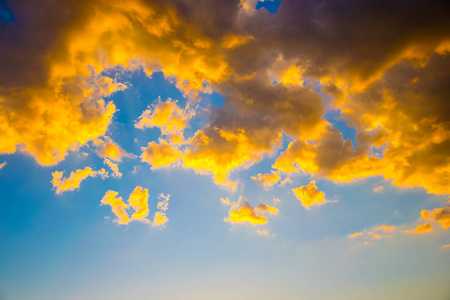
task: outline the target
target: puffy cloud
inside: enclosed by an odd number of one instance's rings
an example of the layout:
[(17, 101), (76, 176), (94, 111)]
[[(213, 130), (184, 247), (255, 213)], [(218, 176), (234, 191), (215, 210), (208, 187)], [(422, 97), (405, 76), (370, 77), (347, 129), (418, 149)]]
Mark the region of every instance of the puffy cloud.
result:
[[(118, 197), (118, 192), (112, 190), (108, 190), (104, 196), (101, 201), (101, 205), (111, 205), (112, 211), (116, 216), (118, 218), (114, 221), (120, 224), (127, 224), (132, 221), (136, 220), (144, 223), (148, 223), (150, 222), (147, 217), (149, 215), (148, 198), (149, 198), (148, 189), (143, 188), (139, 186), (135, 186), (137, 187), (133, 190), (128, 199), (128, 204), (125, 203), (120, 196)], [(127, 211), (129, 210), (134, 210), (130, 217)]]
[(131, 220), (127, 212), (126, 213), (127, 205), (122, 201), (122, 197), (116, 197), (118, 196), (118, 192), (110, 190), (108, 190), (105, 194), (101, 201), (101, 205), (110, 205), (112, 209), (112, 212), (116, 215), (117, 219), (113, 221), (119, 224), (128, 224)]
[(60, 194), (66, 191), (72, 191), (78, 189), (82, 181), (89, 177), (94, 177), (98, 175), (105, 177), (105, 172), (104, 168), (99, 171), (95, 171), (88, 167), (83, 168), (85, 169), (81, 169), (74, 171), (76, 172), (71, 172), (70, 176), (64, 179), (64, 171), (56, 171), (52, 173), (53, 178), (51, 182), (56, 193), (56, 194)]
[(278, 172), (272, 171), (271, 173), (265, 174), (257, 174), (257, 176), (252, 176), (251, 178), (258, 184), (264, 186), (265, 189), (267, 189), (278, 183), (281, 179), (280, 174), (279, 176)]
[(168, 166), (176, 162), (181, 158), (183, 153), (168, 143), (164, 139), (160, 139), (158, 144), (154, 142), (149, 142), (147, 147), (142, 147), (141, 149), (143, 152), (141, 156), (142, 161), (148, 163), (152, 169)]
[(100, 157), (107, 159), (110, 161), (109, 159), (119, 162), (123, 160), (121, 159), (125, 157), (131, 158), (135, 158), (136, 156), (132, 154), (128, 153), (117, 144), (110, 138), (110, 137), (106, 136), (101, 139), (95, 139), (93, 142), (94, 147), (96, 148), (96, 152)]
[(431, 232), (432, 230), (432, 225), (430, 223), (426, 223), (422, 225), (419, 225), (415, 228), (409, 230), (405, 230), (406, 233), (413, 233), (422, 234), (427, 232)]
[(225, 222), (234, 223), (248, 223), (254, 225), (258, 225), (267, 223), (267, 219), (264, 213), (272, 214), (276, 214), (279, 212), (275, 207), (267, 205), (263, 203), (259, 203), (256, 207), (251, 206), (247, 200), (240, 196), (237, 202), (232, 203), (229, 212), (229, 217), (224, 219)]
[(122, 177), (122, 173), (119, 171), (118, 164), (113, 163), (112, 161), (107, 158), (105, 158), (104, 161), (104, 163), (108, 165), (108, 166), (111, 170), (113, 172), (112, 175), (113, 177), (120, 178)]
[(423, 210), (421, 212), (421, 217), (425, 220), (436, 222), (439, 222), (444, 229), (450, 227), (450, 206), (447, 206), (443, 208), (437, 208), (431, 211)]
[(143, 188), (139, 186), (137, 186), (130, 195), (128, 200), (129, 206), (133, 208), (134, 212), (131, 216), (132, 220), (137, 220), (145, 223), (149, 223), (149, 221), (147, 217), (149, 213), (148, 201), (149, 193), (148, 195), (148, 190)]
[(261, 212), (256, 212), (254, 208), (247, 202), (249, 201), (245, 201), (241, 203), (239, 208), (229, 210), (229, 217), (224, 219), (224, 221), (232, 223), (249, 223), (253, 225), (263, 224), (267, 223), (267, 219)]
[(180, 134), (189, 126), (189, 122), (193, 115), (193, 110), (188, 106), (184, 109), (179, 107), (176, 100), (168, 99), (163, 102), (159, 97), (157, 103), (153, 104), (152, 107), (144, 111), (135, 124), (135, 127), (141, 129), (154, 127), (158, 127), (164, 135), (176, 133)]
[(302, 186), (301, 187), (292, 189), (292, 190), (297, 198), (303, 204), (301, 205), (307, 209), (308, 209), (313, 205), (322, 205), (328, 202), (325, 199), (325, 193), (319, 190), (316, 185), (315, 181), (311, 181), (308, 185)]
[(157, 211), (156, 213), (155, 211), (154, 217), (152, 222), (152, 226), (155, 227), (165, 226), (165, 225), (169, 220), (165, 213), (166, 212)]

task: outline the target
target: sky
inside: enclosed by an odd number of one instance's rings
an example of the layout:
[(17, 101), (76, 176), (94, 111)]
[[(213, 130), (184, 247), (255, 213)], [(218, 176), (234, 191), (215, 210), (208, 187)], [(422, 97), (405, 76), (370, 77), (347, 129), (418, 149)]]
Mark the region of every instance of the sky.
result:
[(0, 1), (0, 300), (158, 299), (414, 299), (450, 299), (450, 85), (450, 12), (445, 1), (230, 0), (30, 1)]

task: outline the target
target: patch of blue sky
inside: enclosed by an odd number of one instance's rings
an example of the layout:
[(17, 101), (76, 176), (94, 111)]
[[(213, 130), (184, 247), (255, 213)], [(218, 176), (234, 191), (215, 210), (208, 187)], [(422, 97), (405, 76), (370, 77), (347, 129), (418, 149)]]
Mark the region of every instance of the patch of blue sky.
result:
[(10, 23), (14, 21), (15, 19), (15, 17), (12, 11), (6, 7), (1, 3), (0, 4), (0, 22), (5, 22)]
[(270, 13), (275, 14), (276, 14), (280, 5), (282, 0), (265, 0), (263, 1), (259, 1), (256, 6), (257, 11), (258, 10), (262, 8), (263, 8), (267, 9)]

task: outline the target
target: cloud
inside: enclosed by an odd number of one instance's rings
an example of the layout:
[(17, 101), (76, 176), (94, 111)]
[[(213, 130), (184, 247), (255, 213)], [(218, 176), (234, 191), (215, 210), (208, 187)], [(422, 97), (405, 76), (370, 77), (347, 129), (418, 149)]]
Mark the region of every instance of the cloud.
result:
[(165, 213), (166, 212), (157, 211), (156, 213), (155, 211), (154, 217), (152, 222), (152, 226), (155, 227), (164, 227), (165, 225), (169, 220)]
[(130, 195), (128, 201), (130, 207), (133, 208), (134, 212), (131, 216), (132, 220), (137, 220), (145, 223), (149, 223), (149, 221), (147, 217), (149, 213), (148, 201), (149, 193), (148, 195), (148, 190), (139, 186), (137, 186)]
[(168, 206), (170, 198), (170, 195), (167, 195), (167, 196), (162, 193), (157, 197), (162, 201), (159, 201), (157, 205), (157, 209), (161, 210), (162, 211), (166, 211), (168, 210)]
[(309, 210), (310, 206), (317, 205), (322, 205), (328, 202), (325, 199), (325, 193), (319, 190), (315, 184), (315, 181), (311, 181), (308, 185), (302, 186), (301, 187), (292, 189), (292, 190), (297, 198), (301, 202), (302, 206)]
[(361, 238), (364, 242), (363, 243), (364, 245), (368, 245), (374, 240), (380, 240), (384, 238), (389, 238), (393, 237), (393, 233), (398, 229), (394, 226), (384, 225), (380, 225), (382, 226), (375, 226), (369, 229), (365, 229), (364, 231), (360, 232), (358, 232), (348, 235), (348, 238), (360, 240)]
[(279, 212), (275, 207), (269, 206), (263, 203), (259, 203), (256, 207), (252, 207), (247, 200), (240, 196), (237, 202), (232, 203), (229, 212), (229, 217), (224, 219), (225, 222), (234, 223), (248, 223), (254, 225), (258, 225), (267, 223), (267, 218), (264, 213), (272, 214), (276, 214)]
[(181, 158), (183, 153), (163, 139), (160, 139), (158, 144), (154, 142), (149, 142), (147, 146), (140, 149), (144, 152), (140, 155), (142, 161), (148, 163), (152, 169), (169, 166), (177, 161)]
[(116, 164), (111, 161), (107, 158), (104, 159), (104, 164), (107, 164), (109, 168), (110, 168), (113, 173), (112, 172), (112, 176), (116, 178), (120, 178), (122, 177), (122, 173), (119, 171), (118, 164)]
[(96, 154), (102, 158), (109, 159), (117, 162), (121, 162), (123, 157), (133, 158), (137, 157), (134, 154), (128, 153), (117, 144), (108, 136), (105, 136), (101, 139), (95, 139), (93, 142), (94, 147), (96, 148)]
[(110, 190), (108, 190), (105, 194), (101, 201), (101, 205), (110, 205), (112, 209), (112, 211), (116, 216), (118, 218), (113, 221), (121, 225), (124, 224), (128, 224), (131, 220), (129, 216), (126, 211), (127, 205), (122, 201), (122, 197), (116, 197), (118, 196), (118, 192)]
[(224, 221), (232, 223), (248, 223), (254, 225), (263, 224), (267, 223), (267, 218), (263, 214), (259, 212), (255, 212), (255, 209), (247, 202), (249, 201), (245, 201), (241, 203), (239, 208), (233, 209), (229, 211), (229, 217), (224, 219)]
[(142, 113), (135, 125), (135, 127), (140, 129), (156, 127), (160, 128), (163, 135), (174, 134), (182, 134), (185, 128), (189, 127), (189, 122), (195, 112), (188, 106), (183, 109), (178, 106), (177, 101), (169, 98), (164, 102), (158, 97), (158, 101)]
[[(133, 221), (139, 221), (145, 223), (151, 223), (148, 219), (149, 211), (148, 200), (149, 196), (148, 189), (142, 188), (141, 186), (137, 186), (132, 192), (129, 197), (127, 203), (124, 202), (120, 196), (118, 197), (118, 192), (112, 190), (108, 190), (104, 196), (101, 201), (101, 205), (110, 205), (114, 214), (118, 218), (114, 221), (119, 224), (127, 224)], [(132, 209), (132, 214), (129, 216), (128, 211)]]
[(7, 163), (5, 162), (4, 162), (0, 164), (0, 170), (4, 168), (5, 167)]
[(166, 215), (166, 211), (168, 210), (168, 206), (170, 197), (170, 195), (165, 195), (161, 193), (158, 197), (159, 201), (157, 205), (158, 210), (154, 215), (152, 226), (160, 226), (164, 227), (165, 225), (169, 220), (167, 216)]
[(445, 229), (449, 227), (450, 227), (450, 206), (447, 206), (443, 208), (437, 208), (431, 211), (423, 210), (421, 211), (421, 215), (422, 219), (426, 220), (440, 223), (443, 228)]
[(257, 176), (252, 176), (251, 178), (259, 185), (265, 186), (263, 187), (266, 189), (267, 189), (278, 183), (281, 179), (281, 178), (277, 172), (273, 171), (271, 173), (265, 174), (258, 173)]
[(164, 195), (162, 192), (158, 197), (159, 201), (157, 205), (158, 212), (155, 212), (152, 223), (153, 228), (154, 227), (165, 227), (167, 222), (169, 221), (168, 217), (166, 216), (166, 212), (168, 209), (169, 202), (170, 198), (170, 195)]
[(230, 200), (227, 196), (227, 198), (221, 198), (220, 200), (223, 205), (230, 205)]
[(384, 187), (382, 186), (377, 186), (373, 188), (373, 192), (380, 192), (384, 190)]
[(263, 203), (259, 203), (254, 209), (256, 210), (254, 211), (267, 212), (270, 214), (278, 214), (278, 209), (274, 207)]
[(53, 178), (51, 182), (56, 194), (61, 194), (66, 191), (72, 191), (78, 189), (82, 181), (89, 177), (95, 177), (99, 175), (103, 177), (105, 176), (105, 172), (104, 168), (99, 171), (95, 171), (88, 167), (83, 168), (85, 169), (81, 169), (74, 171), (76, 172), (71, 172), (70, 176), (64, 179), (64, 171), (56, 171), (52, 173)]
[(432, 225), (430, 223), (426, 223), (422, 225), (419, 225), (415, 228), (409, 230), (405, 230), (404, 232), (409, 233), (413, 233), (422, 234), (427, 232), (431, 232), (432, 230)]

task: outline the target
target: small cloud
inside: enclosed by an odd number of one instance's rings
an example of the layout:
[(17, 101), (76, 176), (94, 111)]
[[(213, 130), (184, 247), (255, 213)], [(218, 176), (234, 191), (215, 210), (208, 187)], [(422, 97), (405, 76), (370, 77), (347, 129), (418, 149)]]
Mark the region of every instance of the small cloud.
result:
[(230, 201), (228, 197), (226, 198), (221, 198), (220, 200), (222, 204), (226, 205), (230, 205)]
[(247, 200), (240, 196), (238, 201), (233, 203), (230, 208), (228, 218), (223, 219), (225, 222), (234, 223), (248, 223), (254, 225), (264, 224), (267, 223), (267, 218), (264, 214), (266, 213), (271, 214), (277, 214), (278, 210), (274, 207), (263, 203), (259, 203), (256, 207), (251, 206)]
[(142, 161), (148, 163), (152, 169), (169, 166), (174, 163), (180, 159), (183, 153), (176, 148), (167, 143), (167, 141), (160, 139), (158, 144), (154, 142), (149, 142), (147, 147), (142, 147), (141, 149), (143, 152), (141, 156), (140, 156)]
[(301, 202), (302, 206), (309, 210), (310, 206), (317, 205), (322, 205), (328, 202), (325, 198), (325, 193), (319, 190), (315, 184), (315, 181), (311, 181), (308, 185), (302, 186), (298, 188), (292, 189), (292, 190), (297, 198)]
[(266, 190), (276, 184), (281, 180), (281, 178), (278, 173), (279, 172), (273, 171), (271, 173), (265, 174), (258, 173), (257, 176), (252, 176), (251, 179), (253, 179), (258, 185), (262, 185)]
[(415, 228), (408, 230), (403, 231), (406, 233), (412, 233), (423, 234), (427, 232), (431, 232), (432, 230), (432, 225), (430, 223), (426, 223), (422, 225), (419, 225)]
[(362, 232), (358, 232), (348, 235), (349, 238), (354, 238), (364, 235), (364, 233)]
[(167, 195), (167, 196), (162, 193), (158, 196), (159, 201), (157, 205), (158, 210), (154, 215), (152, 223), (152, 227), (165, 227), (165, 225), (169, 220), (167, 216), (166, 217), (166, 212), (168, 209), (169, 202), (170, 198), (170, 194)]
[(6, 162), (2, 162), (4, 163), (0, 164), (0, 170), (4, 168), (7, 163)]
[(421, 211), (421, 215), (422, 219), (435, 222), (439, 222), (444, 229), (450, 227), (450, 206), (447, 206), (443, 208), (438, 208), (431, 211), (423, 210)]
[(257, 234), (262, 235), (269, 235), (268, 231), (264, 230), (259, 230), (258, 228), (257, 233)]
[(273, 198), (273, 203), (275, 204), (276, 203), (280, 203), (280, 199), (278, 198)]
[(132, 158), (136, 158), (136, 155), (129, 153), (128, 153), (123, 149), (109, 137), (104, 135), (103, 139), (94, 139), (93, 144), (96, 150), (95, 150), (98, 156), (102, 158), (108, 158), (114, 161), (119, 162), (123, 160), (121, 159), (125, 157)]
[(444, 248), (449, 248), (450, 250), (450, 244), (447, 244), (442, 247)]
[(66, 191), (72, 191), (78, 189), (82, 181), (89, 177), (95, 177), (99, 175), (103, 178), (106, 176), (106, 172), (103, 168), (99, 171), (95, 171), (88, 167), (83, 168), (85, 169), (81, 169), (74, 171), (76, 172), (72, 172), (68, 178), (64, 178), (64, 171), (56, 171), (52, 173), (53, 178), (51, 182), (55, 190), (56, 194), (60, 194)]
[(373, 192), (380, 192), (384, 190), (384, 187), (382, 186), (376, 186), (373, 188)]
[(112, 176), (116, 178), (120, 178), (122, 177), (122, 173), (119, 171), (118, 164), (113, 163), (112, 161), (107, 158), (104, 159), (104, 164), (109, 165), (107, 166), (111, 169), (112, 173), (113, 171)]

